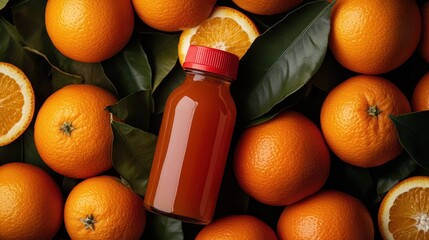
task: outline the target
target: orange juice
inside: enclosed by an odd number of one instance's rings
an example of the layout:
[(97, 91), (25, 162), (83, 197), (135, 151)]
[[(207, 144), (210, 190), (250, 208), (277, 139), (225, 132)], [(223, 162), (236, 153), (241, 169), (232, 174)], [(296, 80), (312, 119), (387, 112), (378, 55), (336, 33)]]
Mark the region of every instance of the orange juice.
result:
[[(167, 101), (163, 117), (144, 201), (146, 208), (151, 211), (180, 219), (184, 221), (201, 224), (208, 224), (212, 219), (214, 212), (235, 123), (236, 113), (235, 105), (230, 93), (231, 80), (235, 78), (238, 65), (238, 58), (234, 55), (218, 50), (203, 47), (191, 46), (184, 64), (187, 73), (185, 81), (171, 93)], [(203, 52), (201, 53), (189, 53), (190, 51)], [(191, 54), (204, 56), (188, 56)]]

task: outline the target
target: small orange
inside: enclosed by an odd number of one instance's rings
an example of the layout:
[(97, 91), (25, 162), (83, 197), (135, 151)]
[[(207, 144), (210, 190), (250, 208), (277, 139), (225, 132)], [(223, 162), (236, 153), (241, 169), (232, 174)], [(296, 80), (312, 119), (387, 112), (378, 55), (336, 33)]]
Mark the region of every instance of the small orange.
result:
[(325, 138), (331, 150), (341, 159), (350, 164), (361, 167), (372, 167), (381, 165), (393, 159), (401, 153), (402, 148), (399, 142), (395, 127), (389, 116), (403, 114), (411, 111), (408, 100), (398, 87), (388, 80), (382, 77), (367, 75), (358, 75), (350, 78), (340, 84), (330, 91), (323, 104), (320, 115), (321, 128)]
[(63, 198), (60, 189), (50, 175), (43, 170), (27, 163), (23, 163), (13, 162), (0, 166), (0, 239), (5, 240), (9, 240), (14, 239), (18, 240), (23, 239), (52, 239), (59, 229), (62, 223), (63, 205)]
[(252, 197), (264, 204), (278, 206), (292, 204), (318, 191), (325, 183), (329, 174), (330, 166), (330, 155), (320, 130), (314, 123), (303, 114), (292, 111), (286, 111), (263, 123), (245, 129), (239, 139), (234, 152), (233, 165), (236, 178), (242, 189)]
[(233, 8), (224, 6), (216, 6), (210, 16), (199, 25), (183, 31), (180, 36), (178, 47), (178, 55), (180, 63), (183, 64), (187, 52), (190, 45), (199, 45), (223, 50), (234, 54), (241, 58), (247, 51), (253, 42), (259, 35), (259, 31), (253, 21), (243, 13)]
[(163, 31), (170, 32), (181, 31), (195, 26), (199, 24), (209, 16), (217, 0), (160, 0), (156, 1), (150, 0), (132, 0), (132, 3), (137, 14), (142, 21), (151, 27)]
[(143, 233), (146, 220), (146, 213), (143, 204), (143, 199), (117, 177), (104, 175), (86, 179), (75, 186), (70, 193), (66, 200), (64, 210), (64, 221), (67, 232), (72, 239), (83, 239), (88, 240), (92, 239), (96, 240), (103, 239), (116, 240), (124, 239), (128, 240), (139, 239)]
[(302, 0), (262, 0), (258, 1), (250, 0), (233, 0), (234, 3), (242, 9), (251, 13), (262, 15), (271, 15), (283, 13), (288, 11), (296, 7), (304, 1)]
[(218, 219), (203, 228), (196, 236), (195, 240), (254, 240), (258, 239), (271, 240), (277, 240), (277, 237), (274, 231), (264, 222), (258, 218), (250, 215), (230, 215)]
[(429, 206), (427, 203), (429, 196), (429, 176), (413, 176), (399, 182), (386, 194), (381, 203), (378, 214), (378, 223), (380, 232), (384, 239), (427, 239), (429, 236), (428, 228), (429, 210)]
[(34, 114), (35, 102), (34, 90), (33, 89), (31, 83), (22, 70), (12, 64), (4, 62), (0, 62), (0, 142), (0, 146), (7, 145), (15, 140), (27, 129), (31, 122)]
[(63, 55), (77, 61), (86, 62), (99, 62), (107, 59), (118, 53), (128, 42), (133, 32), (134, 26), (134, 11), (130, 0), (48, 0), (45, 11), (45, 19), (46, 29), (49, 36), (54, 45)]
[(280, 240), (304, 240), (309, 239), (322, 240), (326, 239), (369, 240), (374, 239), (374, 225), (370, 213), (363, 203), (356, 198), (348, 194), (334, 190), (323, 190), (301, 201), (286, 207), (281, 214), (277, 226), (277, 233)]
[(68, 85), (55, 92), (44, 102), (37, 115), (34, 130), (34, 138), (36, 147), (41, 157), (45, 163), (55, 171), (62, 175), (72, 178), (85, 178), (94, 176), (112, 167), (112, 161), (111, 156), (113, 136), (110, 125), (110, 113), (104, 108), (113, 104), (118, 100), (111, 93), (97, 86), (86, 84), (76, 84), (74, 85)]
[(427, 73), (423, 75), (415, 87), (412, 96), (411, 103), (413, 111), (420, 111), (429, 110), (429, 70)]
[(426, 62), (429, 63), (429, 1), (427, 1), (421, 8), (422, 27), (419, 47), (419, 51), (421, 55)]
[(330, 48), (335, 58), (346, 68), (358, 73), (367, 74), (382, 74), (392, 70), (398, 67), (406, 61), (414, 52), (419, 42), (421, 29), (421, 21), (419, 9), (415, 0), (337, 0), (331, 12), (331, 29), (329, 43)]

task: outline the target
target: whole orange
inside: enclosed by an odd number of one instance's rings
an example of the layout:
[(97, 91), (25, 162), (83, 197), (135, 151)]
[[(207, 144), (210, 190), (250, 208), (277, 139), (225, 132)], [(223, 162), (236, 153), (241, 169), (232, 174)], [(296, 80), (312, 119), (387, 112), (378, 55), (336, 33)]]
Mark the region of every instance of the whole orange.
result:
[(196, 236), (195, 240), (251, 240), (256, 239), (273, 240), (277, 240), (277, 237), (274, 231), (264, 222), (258, 218), (250, 215), (230, 215), (218, 219), (203, 228)]
[(251, 13), (262, 15), (270, 15), (279, 14), (287, 11), (297, 6), (303, 2), (303, 0), (263, 0), (259, 1), (249, 0), (233, 0), (234, 3), (239, 7)]
[(4, 240), (17, 239), (52, 239), (59, 229), (62, 223), (63, 205), (63, 198), (60, 189), (50, 175), (43, 170), (35, 166), (25, 163), (14, 162), (0, 166), (0, 239)]
[(393, 159), (401, 153), (402, 149), (398, 139), (394, 125), (389, 116), (403, 114), (411, 111), (408, 100), (398, 87), (388, 80), (382, 77), (367, 75), (357, 75), (346, 80), (330, 91), (323, 104), (320, 115), (321, 128), (325, 138), (331, 150), (341, 159), (350, 164), (361, 167), (372, 167), (381, 165)]
[(134, 11), (131, 2), (127, 0), (51, 0), (47, 2), (45, 13), (45, 21), (47, 33), (55, 47), (64, 55), (74, 60), (84, 62), (99, 62), (107, 59), (118, 53), (128, 42), (131, 37), (134, 27)]
[(421, 33), (421, 37), (419, 47), (419, 51), (421, 55), (426, 62), (429, 63), (429, 2), (427, 1), (421, 8), (422, 28)]
[(429, 70), (427, 73), (423, 75), (415, 87), (413, 92), (412, 95), (411, 103), (413, 111), (420, 111), (429, 110)]
[(62, 175), (72, 178), (87, 178), (98, 174), (111, 168), (112, 164), (111, 156), (113, 136), (110, 125), (110, 114), (104, 107), (114, 104), (117, 100), (110, 92), (94, 85), (84, 84), (76, 84), (63, 87), (48, 97), (41, 107), (37, 115), (34, 128), (34, 138), (36, 147), (41, 157), (46, 164), (55, 171)]
[(417, 47), (420, 38), (421, 24), (421, 20), (418, 6), (414, 0), (338, 0), (332, 10), (331, 15), (331, 29), (329, 43), (330, 48), (333, 54), (340, 64), (353, 71), (364, 74), (381, 74), (392, 70), (398, 67), (406, 61), (413, 53)]
[(75, 186), (70, 193), (66, 200), (64, 208), (64, 221), (67, 232), (72, 239), (83, 239), (87, 240), (92, 239), (110, 239), (108, 240), (124, 239), (131, 240), (140, 238), (144, 230), (146, 219), (146, 213), (143, 204), (143, 199), (117, 177), (103, 175), (86, 179)]
[(156, 1), (150, 0), (132, 0), (133, 5), (136, 12), (140, 19), (149, 26), (158, 30), (169, 32), (181, 31), (198, 25), (207, 18), (208, 18), (217, 0), (160, 0)]
[(239, 139), (235, 148), (233, 163), (234, 172), (238, 183), (245, 192), (255, 199), (267, 205), (279, 206), (291, 204), (304, 198), (318, 191), (325, 183), (329, 174), (330, 166), (330, 155), (320, 130), (314, 123), (303, 114), (292, 111), (285, 111), (272, 119), (244, 130)]
[(278, 221), (277, 232), (279, 239), (296, 240), (316, 239), (314, 240), (335, 239), (360, 240), (369, 240), (374, 239), (374, 227), (372, 219), (368, 210), (363, 203), (356, 198), (348, 194), (339, 191), (331, 190), (323, 190), (301, 201), (286, 207), (281, 214)]

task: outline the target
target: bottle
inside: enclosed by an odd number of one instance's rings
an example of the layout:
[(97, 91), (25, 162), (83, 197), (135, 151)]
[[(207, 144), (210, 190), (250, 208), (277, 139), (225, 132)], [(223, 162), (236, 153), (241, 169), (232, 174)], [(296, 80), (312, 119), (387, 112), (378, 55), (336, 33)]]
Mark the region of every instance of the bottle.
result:
[(150, 211), (178, 219), (187, 222), (204, 225), (210, 223), (213, 217), (236, 119), (236, 107), (230, 92), (230, 85), (236, 78), (239, 60), (237, 56), (225, 51), (207, 47), (190, 45), (183, 65), (186, 75), (184, 82), (173, 91), (169, 96), (166, 103), (159, 133), (153, 161), (144, 200), (145, 207)]

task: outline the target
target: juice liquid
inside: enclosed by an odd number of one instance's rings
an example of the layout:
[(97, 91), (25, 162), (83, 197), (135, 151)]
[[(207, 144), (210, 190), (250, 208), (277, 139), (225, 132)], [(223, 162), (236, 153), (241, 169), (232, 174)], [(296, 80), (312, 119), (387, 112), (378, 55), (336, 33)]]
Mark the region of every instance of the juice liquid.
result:
[(169, 97), (166, 104), (146, 193), (144, 203), (148, 210), (177, 218), (184, 221), (201, 224), (208, 224), (212, 219), (222, 179), (234, 126), (236, 115), (235, 105), (230, 95), (230, 82), (219, 80), (218, 76), (204, 75), (196, 73), (188, 73), (184, 83), (173, 91)]

